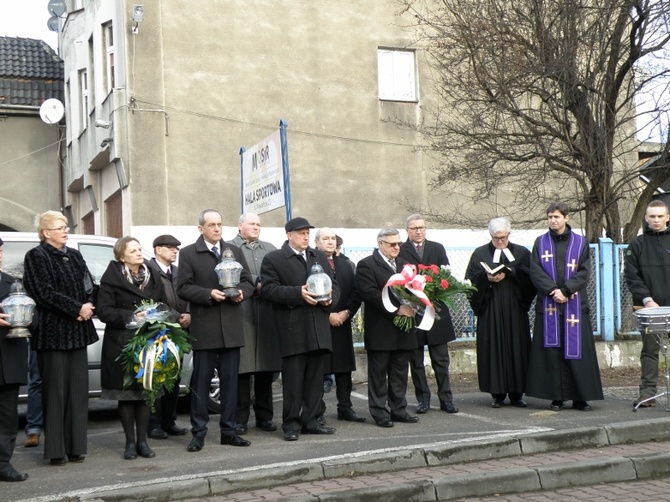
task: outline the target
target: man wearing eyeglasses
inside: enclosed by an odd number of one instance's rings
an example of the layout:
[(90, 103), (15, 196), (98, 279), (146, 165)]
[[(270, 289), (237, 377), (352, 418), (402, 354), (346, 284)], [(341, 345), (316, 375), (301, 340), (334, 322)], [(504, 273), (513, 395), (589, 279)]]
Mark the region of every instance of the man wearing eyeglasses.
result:
[[(402, 243), (397, 229), (385, 228), (379, 232), (377, 238), (378, 248), (369, 256), (358, 262), (356, 276), (361, 297), (365, 304), (364, 317), (364, 339), (368, 360), (368, 389), (369, 411), (378, 426), (387, 428), (394, 426), (394, 422), (413, 423), (418, 422), (418, 417), (409, 415), (406, 409), (407, 405), (406, 396), (409, 359), (412, 350), (416, 349), (416, 342), (412, 335), (407, 333), (393, 324), (393, 320), (396, 315), (413, 317), (415, 313), (410, 306), (400, 305), (395, 312), (388, 312), (383, 303), (382, 290), (391, 276), (401, 270), (406, 261), (399, 257), (400, 247)], [(395, 306), (399, 304), (392, 298)]]
[[(418, 402), (416, 413), (426, 413), (430, 407), (431, 391), (426, 377), (424, 361), (424, 346), (428, 346), (431, 363), (436, 379), (440, 409), (448, 413), (457, 413), (458, 409), (453, 402), (453, 397), (450, 385), (449, 370), (450, 359), (447, 344), (455, 339), (455, 334), (449, 309), (446, 304), (441, 304), (438, 317), (429, 331), (416, 329), (416, 338), (417, 344), (411, 354), (410, 365), (412, 380), (415, 390), (415, 395)], [(450, 264), (444, 246), (436, 242), (426, 240), (426, 225), (422, 216), (418, 214), (411, 214), (406, 221), (406, 229), (409, 237), (402, 245), (400, 249), (400, 257), (412, 264), (434, 265), (441, 266)]]
[[(178, 239), (171, 235), (166, 234), (156, 237), (153, 242), (154, 256), (148, 263), (151, 271), (159, 276), (166, 292), (167, 303), (171, 308), (180, 313), (178, 322), (182, 328), (188, 329), (190, 325), (190, 315), (187, 303), (179, 298), (176, 291), (178, 268), (175, 264), (181, 243)], [(178, 400), (179, 396), (179, 385), (175, 385), (171, 392), (166, 392), (156, 403), (156, 410), (151, 412), (147, 435), (153, 439), (165, 439), (169, 436), (181, 436), (187, 433), (188, 429), (176, 426)]]
[(492, 241), (475, 249), (471, 257), (465, 276), (478, 288), (469, 298), (470, 304), (477, 319), (477, 363), (479, 387), (481, 391), (490, 393), (493, 399), (492, 408), (502, 407), (508, 395), (512, 406), (523, 408), (528, 407), (522, 397), (525, 391), (531, 342), (528, 311), (535, 296), (535, 289), (530, 279), (530, 251), (524, 247), (510, 242), (511, 225), (507, 217), (493, 218), (487, 227)]

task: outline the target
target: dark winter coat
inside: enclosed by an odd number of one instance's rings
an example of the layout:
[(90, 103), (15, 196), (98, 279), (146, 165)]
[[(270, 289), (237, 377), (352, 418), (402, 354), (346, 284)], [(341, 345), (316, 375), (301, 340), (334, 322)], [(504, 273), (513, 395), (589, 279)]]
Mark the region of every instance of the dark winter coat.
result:
[[(10, 327), (0, 326), (0, 385), (28, 384), (28, 349), (27, 340), (23, 338), (6, 339)], [(0, 301), (4, 300), (10, 292), (11, 285), (15, 282), (14, 278), (4, 273), (0, 273)]]
[[(177, 290), (179, 296), (190, 304), (192, 346), (194, 350), (211, 350), (236, 348), (244, 345), (242, 303), (236, 303), (227, 298), (220, 303), (211, 299), (210, 294), (213, 289), (222, 290), (214, 270), (218, 260), (206, 243), (203, 236), (200, 236), (195, 243), (185, 247), (180, 251)], [(246, 260), (237, 246), (227, 244), (221, 239), (220, 246), (222, 253), (227, 247), (231, 250), (237, 262), (243, 266), (238, 289), (243, 291), (244, 302), (253, 295), (254, 285)]]
[(326, 307), (319, 304), (312, 306), (303, 301), (301, 289), (306, 283), (312, 267), (315, 263), (319, 263), (325, 272), (333, 279), (332, 300), (335, 304), (339, 299), (339, 288), (328, 263), (326, 255), (320, 251), (310, 248), (306, 249), (307, 267), (286, 241), (280, 249), (268, 253), (264, 258), (261, 269), (262, 297), (273, 304), (279, 339), (279, 346), (281, 357), (285, 357), (320, 350), (332, 351), (332, 343), (329, 320), (330, 307)]
[(339, 256), (333, 256), (335, 267), (335, 275), (340, 292), (339, 302), (332, 304), (330, 311), (335, 313), (345, 310), (350, 310), (350, 318), (338, 327), (331, 326), (331, 330), (333, 349), (331, 358), (327, 360), (325, 373), (338, 373), (355, 371), (356, 365), (353, 347), (352, 326), (351, 320), (361, 306), (360, 294), (356, 286), (354, 269), (349, 261)]
[[(122, 273), (122, 263), (112, 260), (101, 279), (97, 310), (98, 318), (106, 324), (101, 357), (101, 386), (105, 389), (123, 389), (124, 372), (121, 361), (117, 359), (123, 348), (135, 333), (135, 329), (126, 329), (126, 325), (132, 318), (134, 311), (144, 302), (151, 300), (155, 302), (166, 302), (165, 290), (161, 281), (157, 274), (151, 272), (149, 280), (144, 290), (140, 289), (125, 278)], [(130, 388), (139, 389), (135, 384)]]
[[(441, 304), (438, 314), (440, 319), (436, 318), (432, 327), (429, 331), (420, 330), (416, 329), (418, 348), (422, 348), (425, 345), (439, 345), (455, 340), (455, 335), (450, 310), (446, 304)], [(420, 259), (415, 247), (411, 241), (408, 240), (401, 245), (400, 250), (399, 257), (414, 265), (429, 265), (446, 266), (450, 264), (444, 246), (434, 241), (425, 240), (423, 244), (423, 257)], [(416, 323), (420, 322), (418, 318)]]
[(99, 340), (92, 320), (78, 321), (79, 313), (83, 304), (90, 300), (84, 284), (84, 279), (88, 272), (86, 264), (81, 254), (77, 250), (67, 247), (60, 250), (42, 241), (38, 246), (28, 251), (25, 256), (23, 281), (26, 290), (37, 305), (36, 310), (39, 321), (31, 331), (33, 336), (31, 344), (37, 350), (75, 350), (83, 348)]
[[(397, 312), (388, 312), (382, 302), (382, 290), (388, 280), (393, 274), (390, 267), (377, 248), (370, 255), (357, 263), (356, 278), (362, 300), (365, 304), (364, 319), (364, 337), (366, 350), (394, 351), (399, 350), (413, 350), (418, 347), (415, 332), (406, 332), (394, 325), (393, 321)], [(395, 261), (397, 270), (401, 270), (406, 261), (399, 256)], [(399, 305), (396, 299), (390, 294), (391, 301), (397, 306)]]
[(629, 245), (625, 254), (625, 277), (628, 288), (633, 297), (634, 306), (643, 306), (643, 299), (650, 297), (660, 306), (670, 306), (670, 227), (660, 232), (655, 232), (645, 225), (644, 233), (636, 237)]

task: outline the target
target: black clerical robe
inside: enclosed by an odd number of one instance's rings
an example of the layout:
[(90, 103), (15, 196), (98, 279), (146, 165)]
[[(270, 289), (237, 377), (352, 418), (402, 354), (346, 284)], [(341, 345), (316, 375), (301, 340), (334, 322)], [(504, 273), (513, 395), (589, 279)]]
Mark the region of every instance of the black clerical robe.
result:
[[(565, 259), (571, 230), (568, 224), (566, 231), (559, 235), (552, 231), (549, 232), (555, 246), (554, 264), (556, 272), (556, 282), (549, 277), (543, 268), (540, 253), (540, 236), (535, 242), (531, 256), (531, 279), (537, 290), (536, 313), (526, 391), (528, 396), (557, 401), (576, 400), (580, 401), (603, 400), (602, 387), (592, 328), (590, 323), (587, 287), (590, 271), (590, 261), (588, 244), (584, 245), (579, 256), (577, 273), (566, 282), (564, 274), (566, 263)], [(561, 321), (561, 347), (545, 347), (543, 313), (543, 298), (556, 288), (560, 288), (564, 295), (569, 297), (577, 292), (581, 303), (580, 333), (582, 354), (580, 359), (566, 359), (564, 347), (565, 337), (563, 315), (563, 305), (558, 305), (558, 314)]]
[[(528, 311), (535, 296), (535, 289), (530, 280), (530, 252), (524, 247), (510, 243), (507, 248), (510, 256), (501, 252), (497, 262), (493, 261), (495, 248), (491, 242), (478, 248), (473, 252), (465, 275), (477, 288), (477, 292), (472, 294), (469, 300), (477, 319), (477, 363), (479, 387), (481, 391), (493, 394), (523, 394), (525, 390), (531, 341)], [(488, 264), (491, 269), (501, 264), (505, 265), (505, 278), (499, 282), (490, 282), (481, 262)]]

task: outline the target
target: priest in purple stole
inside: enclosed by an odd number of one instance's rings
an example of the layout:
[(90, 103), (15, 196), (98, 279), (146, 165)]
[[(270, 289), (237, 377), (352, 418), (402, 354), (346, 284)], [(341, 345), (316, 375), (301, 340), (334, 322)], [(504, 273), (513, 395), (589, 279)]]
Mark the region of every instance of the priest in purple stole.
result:
[(549, 231), (536, 239), (531, 258), (530, 273), (532, 281), (537, 290), (536, 313), (528, 374), (526, 395), (551, 400), (550, 409), (554, 411), (563, 410), (566, 401), (572, 400), (572, 408), (589, 412), (592, 406), (586, 401), (603, 399), (602, 387), (589, 313), (587, 287), (590, 271), (590, 261), (588, 243), (584, 237), (573, 232), (567, 223), (569, 219), (569, 207), (563, 203), (552, 203), (547, 209)]

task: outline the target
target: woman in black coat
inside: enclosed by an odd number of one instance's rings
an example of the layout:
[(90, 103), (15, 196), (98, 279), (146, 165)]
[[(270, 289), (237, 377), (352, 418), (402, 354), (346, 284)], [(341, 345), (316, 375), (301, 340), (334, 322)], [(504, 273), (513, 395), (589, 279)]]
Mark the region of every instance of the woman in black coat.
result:
[(39, 371), (42, 377), (42, 397), (45, 435), (44, 456), (53, 465), (63, 465), (69, 462), (82, 462), (87, 451), (88, 402), (88, 369), (87, 346), (98, 340), (92, 318), (94, 311), (91, 294), (92, 284), (84, 259), (78, 250), (66, 246), (68, 235), (67, 219), (61, 212), (48, 211), (40, 215), (38, 226), (40, 244), (26, 253), (24, 261), (24, 284), (28, 294), (35, 300), (38, 322), (32, 329), (32, 346), (37, 352)]
[(159, 276), (152, 273), (143, 258), (140, 244), (135, 238), (126, 236), (118, 240), (114, 247), (115, 260), (111, 261), (101, 280), (97, 311), (99, 319), (106, 323), (101, 360), (101, 375), (102, 397), (106, 399), (118, 400), (119, 414), (126, 438), (124, 458), (128, 460), (137, 458), (137, 454), (150, 459), (156, 455), (149, 447), (146, 441), (150, 413), (140, 386), (135, 382), (128, 388), (123, 387), (124, 373), (121, 361), (117, 360), (123, 348), (134, 334), (136, 330), (126, 328), (136, 309), (145, 301), (166, 302), (166, 297), (164, 287)]

